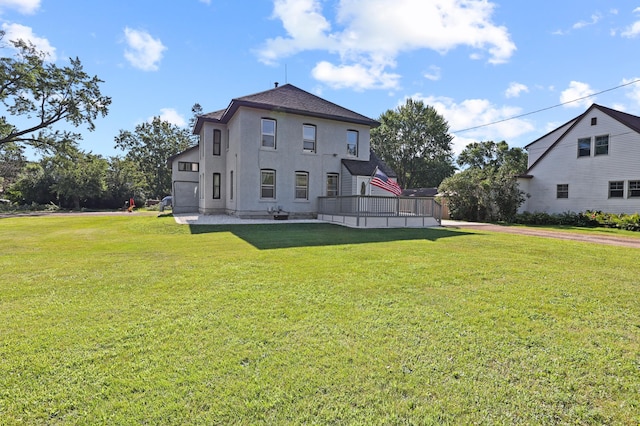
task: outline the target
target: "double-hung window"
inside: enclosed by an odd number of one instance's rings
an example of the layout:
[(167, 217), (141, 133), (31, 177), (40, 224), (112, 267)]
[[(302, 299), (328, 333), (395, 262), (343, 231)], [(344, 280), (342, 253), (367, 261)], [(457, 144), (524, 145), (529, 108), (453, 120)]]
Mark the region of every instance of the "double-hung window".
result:
[(609, 198), (620, 198), (624, 197), (624, 181), (610, 181), (609, 184)]
[(306, 172), (295, 172), (295, 199), (300, 200), (308, 200), (309, 188), (309, 174)]
[(559, 199), (564, 199), (568, 198), (569, 192), (569, 185), (567, 184), (558, 184), (557, 187), (557, 192), (556, 197)]
[(606, 155), (608, 154), (609, 146), (609, 136), (607, 135), (603, 135), (601, 136), (596, 136), (595, 139), (595, 155)]
[(640, 197), (640, 180), (630, 180), (628, 183), (628, 197)]
[(316, 152), (316, 126), (307, 124), (303, 125), (303, 150), (306, 152)]
[(218, 129), (214, 129), (213, 132), (213, 155), (216, 156), (220, 156), (221, 154), (221, 131)]
[(195, 162), (178, 162), (178, 171), (183, 171), (198, 172), (199, 170), (199, 163)]
[(261, 135), (262, 133), (261, 142), (262, 147), (276, 149), (276, 121), (272, 119), (261, 119)]
[(275, 199), (276, 195), (275, 189), (276, 175), (275, 170), (263, 169), (261, 172), (261, 180), (260, 197), (263, 199)]
[(346, 133), (347, 141), (347, 154), (351, 156), (358, 156), (358, 132), (353, 130), (347, 130), (347, 135)]
[(591, 138), (582, 138), (578, 139), (578, 157), (589, 156), (591, 155)]
[(328, 175), (327, 173), (326, 190), (326, 196), (331, 197), (337, 197), (338, 195), (338, 189), (339, 175), (334, 173), (329, 173)]
[(221, 174), (219, 173), (213, 173), (213, 199), (220, 199), (221, 197)]

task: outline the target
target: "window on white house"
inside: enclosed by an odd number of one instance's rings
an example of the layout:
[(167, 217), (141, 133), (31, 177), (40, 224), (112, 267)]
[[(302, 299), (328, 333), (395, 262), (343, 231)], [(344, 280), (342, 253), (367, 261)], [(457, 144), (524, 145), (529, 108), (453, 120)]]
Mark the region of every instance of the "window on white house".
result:
[(640, 197), (640, 180), (632, 180), (628, 182), (628, 197)]
[(266, 199), (275, 199), (275, 183), (276, 175), (275, 170), (269, 170), (265, 169), (261, 171), (261, 198)]
[(592, 117), (591, 120), (591, 124), (592, 126), (597, 125), (597, 117)]
[(578, 157), (586, 156), (590, 156), (591, 152), (591, 138), (581, 138), (579, 139), (578, 140)]
[(262, 133), (261, 146), (264, 147), (276, 149), (276, 121), (272, 119), (262, 119), (261, 122)]
[(353, 156), (357, 156), (358, 154), (358, 132), (353, 130), (348, 130), (347, 133), (347, 154)]
[(214, 129), (213, 134), (213, 155), (218, 156), (222, 155), (221, 154), (221, 131), (218, 129)]
[(604, 135), (602, 136), (596, 136), (595, 139), (595, 155), (606, 155), (608, 154), (609, 144), (609, 137), (608, 135)]
[(213, 173), (213, 199), (220, 199), (221, 197), (221, 174), (219, 173)]
[(302, 200), (308, 200), (309, 186), (309, 174), (306, 172), (296, 172), (295, 177), (295, 199)]
[(303, 125), (303, 150), (307, 152), (316, 152), (316, 126), (307, 124)]
[(337, 197), (338, 195), (339, 175), (334, 173), (329, 173), (328, 175), (327, 173), (326, 190), (326, 196), (331, 197)]
[(230, 193), (230, 200), (233, 200), (234, 192), (234, 172), (232, 171), (230, 171), (230, 177), (229, 181), (230, 185), (229, 187)]
[(557, 187), (557, 195), (556, 195), (558, 199), (568, 198), (569, 192), (569, 185), (567, 184), (558, 184)]
[(181, 171), (198, 172), (199, 170), (199, 163), (195, 162), (178, 162), (178, 170)]
[(624, 197), (624, 181), (610, 181), (609, 184), (609, 198), (620, 198)]

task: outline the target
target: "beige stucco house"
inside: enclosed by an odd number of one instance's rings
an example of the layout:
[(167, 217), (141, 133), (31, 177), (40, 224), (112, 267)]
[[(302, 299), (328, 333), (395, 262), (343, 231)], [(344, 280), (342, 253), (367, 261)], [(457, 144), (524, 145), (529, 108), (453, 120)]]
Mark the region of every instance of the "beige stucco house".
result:
[(318, 197), (354, 195), (394, 195), (368, 184), (377, 166), (392, 178), (396, 175), (370, 151), (370, 130), (380, 123), (300, 89), (289, 83), (260, 93), (233, 99), (226, 108), (199, 116), (192, 132), (200, 137), (198, 145), (171, 158), (173, 209), (174, 213), (195, 212), (202, 214), (227, 214), (245, 218), (271, 217), (280, 212), (292, 218), (305, 218), (316, 217), (318, 212)]

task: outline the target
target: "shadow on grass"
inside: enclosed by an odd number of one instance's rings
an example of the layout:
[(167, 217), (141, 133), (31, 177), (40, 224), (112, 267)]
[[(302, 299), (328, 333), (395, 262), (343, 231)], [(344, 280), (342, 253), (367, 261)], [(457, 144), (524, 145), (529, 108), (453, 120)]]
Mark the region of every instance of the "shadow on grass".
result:
[(409, 240), (424, 240), (435, 241), (439, 239), (467, 235), (471, 233), (440, 228), (405, 228), (383, 229), (356, 229), (330, 224), (314, 224), (279, 224), (275, 225), (267, 224), (245, 225), (190, 225), (190, 233), (195, 234), (229, 232), (261, 250), (298, 247), (370, 243)]

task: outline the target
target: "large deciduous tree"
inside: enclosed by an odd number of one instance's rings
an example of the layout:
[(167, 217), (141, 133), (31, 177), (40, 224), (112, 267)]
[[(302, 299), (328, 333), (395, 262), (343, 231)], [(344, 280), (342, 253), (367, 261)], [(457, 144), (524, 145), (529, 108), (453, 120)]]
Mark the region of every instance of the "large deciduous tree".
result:
[(504, 141), (496, 143), (492, 141), (470, 143), (458, 156), (458, 164), (465, 169), (461, 172), (444, 180), (440, 186), (440, 191), (447, 194), (449, 209), (453, 218), (475, 221), (509, 221), (515, 216), (518, 208), (524, 200), (524, 194), (518, 187), (516, 176), (525, 172), (527, 168), (527, 153), (521, 148), (509, 148), (508, 144)]
[(152, 121), (137, 125), (133, 132), (121, 130), (119, 135), (115, 138), (115, 147), (126, 151), (126, 158), (136, 164), (144, 176), (149, 197), (161, 198), (166, 195), (171, 193), (171, 171), (167, 166), (167, 161), (169, 157), (185, 150), (193, 144), (189, 131), (163, 120), (159, 117), (154, 117)]
[[(0, 48), (14, 52), (12, 56), (4, 56), (0, 58), (0, 101), (9, 117), (0, 116), (0, 145), (11, 143), (18, 143), (50, 151), (54, 151), (73, 144), (82, 138), (80, 134), (65, 130), (55, 130), (56, 123), (63, 122), (78, 127), (85, 124), (91, 132), (95, 129), (94, 120), (99, 116), (106, 116), (112, 99), (101, 94), (99, 85), (103, 82), (96, 76), (92, 77), (85, 72), (79, 59), (69, 58), (69, 66), (59, 67), (47, 61), (47, 54), (37, 50), (32, 44), (19, 40), (3, 44)], [(5, 35), (0, 30), (0, 39)]]
[(431, 106), (427, 106), (421, 101), (408, 99), (405, 104), (393, 110), (388, 110), (379, 117), (380, 126), (371, 131), (371, 145), (374, 152), (384, 160), (397, 174), (398, 182), (402, 188), (437, 187), (443, 179), (453, 174), (455, 169), (451, 144), (452, 138), (449, 134), (449, 126), (445, 119)]

